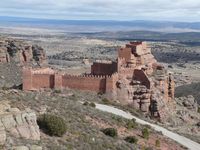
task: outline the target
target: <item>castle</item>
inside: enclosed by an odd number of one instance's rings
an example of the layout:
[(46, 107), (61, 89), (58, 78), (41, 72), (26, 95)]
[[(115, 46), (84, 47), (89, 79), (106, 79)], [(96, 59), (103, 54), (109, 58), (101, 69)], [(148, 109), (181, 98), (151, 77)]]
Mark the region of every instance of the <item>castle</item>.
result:
[(173, 102), (174, 96), (174, 83), (173, 76), (169, 73), (166, 70), (162, 65), (158, 64), (154, 57), (151, 53), (151, 50), (148, 46), (146, 42), (131, 42), (124, 47), (123, 47), (118, 50), (118, 57), (116, 61), (94, 62), (91, 68), (91, 73), (77, 76), (64, 73), (48, 68), (41, 68), (37, 69), (31, 68), (23, 68), (23, 90), (37, 90), (45, 88), (53, 88), (57, 89), (68, 88), (83, 90), (94, 91), (98, 93), (104, 93), (112, 99), (117, 100), (122, 104), (132, 106), (132, 107), (145, 113), (149, 113), (152, 116), (161, 118), (165, 116), (166, 111), (168, 111), (168, 106)]

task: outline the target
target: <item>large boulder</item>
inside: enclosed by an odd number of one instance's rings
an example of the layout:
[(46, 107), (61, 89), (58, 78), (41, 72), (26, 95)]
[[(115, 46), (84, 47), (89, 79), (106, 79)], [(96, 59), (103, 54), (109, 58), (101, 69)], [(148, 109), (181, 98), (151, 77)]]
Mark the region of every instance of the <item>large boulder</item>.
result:
[(21, 111), (19, 109), (15, 108), (11, 108), (7, 101), (1, 101), (0, 104), (0, 143), (1, 145), (5, 144), (7, 138), (7, 134), (9, 134), (9, 136), (12, 136), (18, 138), (22, 138), (32, 140), (40, 140), (40, 136), (39, 127), (37, 124), (37, 120), (36, 115), (32, 110), (28, 109)]

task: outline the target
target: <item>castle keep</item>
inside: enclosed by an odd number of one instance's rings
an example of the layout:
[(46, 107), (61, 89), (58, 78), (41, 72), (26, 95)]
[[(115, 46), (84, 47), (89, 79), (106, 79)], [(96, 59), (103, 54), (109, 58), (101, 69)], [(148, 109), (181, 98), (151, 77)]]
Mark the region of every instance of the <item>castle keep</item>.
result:
[(158, 117), (164, 117), (167, 110), (168, 112), (168, 106), (173, 102), (174, 94), (174, 81), (172, 75), (166, 71), (164, 67), (157, 62), (154, 57), (151, 53), (151, 50), (148, 46), (146, 42), (131, 42), (124, 47), (123, 47), (118, 50), (118, 57), (116, 61), (111, 62), (107, 61), (103, 62), (94, 62), (91, 68), (91, 73), (77, 76), (64, 73), (48, 68), (42, 68), (38, 69), (26, 68), (23, 69), (23, 90), (37, 90), (45, 88), (57, 88), (55, 89), (69, 88), (81, 90), (85, 90), (94, 91), (100, 93), (104, 93), (112, 99), (117, 100), (122, 104), (126, 105), (130, 105), (134, 108), (140, 110), (145, 113), (149, 113), (153, 116)]

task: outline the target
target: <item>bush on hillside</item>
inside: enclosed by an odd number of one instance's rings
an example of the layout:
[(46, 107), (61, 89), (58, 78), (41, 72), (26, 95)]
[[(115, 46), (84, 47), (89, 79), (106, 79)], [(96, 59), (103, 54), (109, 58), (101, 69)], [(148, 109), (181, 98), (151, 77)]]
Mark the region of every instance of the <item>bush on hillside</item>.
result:
[(135, 136), (129, 136), (125, 138), (125, 141), (131, 143), (137, 144), (138, 140)]
[(160, 140), (157, 139), (155, 142), (155, 146), (158, 147), (160, 147)]
[(105, 128), (107, 129), (103, 129), (102, 132), (106, 135), (112, 137), (117, 137), (118, 135), (117, 130), (114, 128)]
[(150, 135), (148, 128), (144, 128), (143, 130), (142, 128), (142, 134), (143, 138), (148, 139), (149, 137), (149, 133)]
[(51, 136), (57, 136), (61, 137), (64, 133), (65, 135), (66, 129), (66, 125), (64, 120), (63, 119), (63, 118), (53, 115), (47, 114), (43, 114), (45, 115), (40, 116), (38, 120), (38, 124), (41, 129), (45, 131), (45, 132)]
[(126, 128), (128, 129), (132, 129), (136, 127), (137, 125), (136, 120), (134, 119), (130, 119), (132, 120), (128, 120), (128, 122), (126, 124)]

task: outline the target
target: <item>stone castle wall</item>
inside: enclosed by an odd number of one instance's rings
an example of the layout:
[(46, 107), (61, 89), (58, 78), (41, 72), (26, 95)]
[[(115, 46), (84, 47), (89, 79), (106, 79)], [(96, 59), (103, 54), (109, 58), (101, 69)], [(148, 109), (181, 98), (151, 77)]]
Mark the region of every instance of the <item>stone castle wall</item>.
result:
[(90, 75), (88, 76), (78, 76), (64, 75), (62, 78), (62, 87), (68, 87), (73, 89), (90, 90), (88, 91), (103, 92), (103, 94), (106, 90), (106, 77), (102, 76), (102, 77)]
[(75, 89), (92, 91), (105, 93), (107, 91), (111, 91), (115, 88), (114, 83), (116, 82), (117, 78), (117, 74), (112, 74), (114, 75), (109, 76), (85, 75), (76, 76), (76, 75), (63, 74), (54, 72), (44, 72), (39, 70), (41, 69), (35, 71), (30, 68), (24, 68), (23, 71), (23, 89), (26, 90), (35, 90), (49, 88), (60, 88), (58, 89), (65, 88), (70, 88)]

